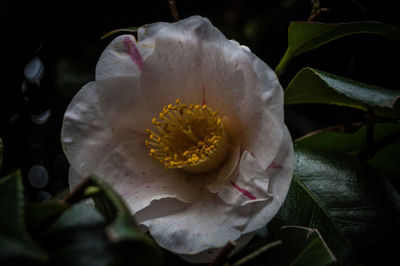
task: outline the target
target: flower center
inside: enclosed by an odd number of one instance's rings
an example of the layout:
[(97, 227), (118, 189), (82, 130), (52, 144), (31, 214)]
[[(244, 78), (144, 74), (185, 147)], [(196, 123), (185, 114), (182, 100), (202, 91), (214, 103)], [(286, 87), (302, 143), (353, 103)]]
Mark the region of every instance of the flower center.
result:
[(164, 106), (162, 111), (159, 115), (160, 121), (155, 118), (151, 119), (153, 124), (157, 130), (157, 132), (147, 129), (148, 138), (145, 142), (145, 146), (149, 149), (149, 156), (156, 160), (159, 160), (167, 169), (172, 168), (180, 168), (188, 171), (197, 173), (204, 172), (214, 169), (225, 159), (229, 144), (224, 129), (223, 123), (221, 119), (218, 115), (218, 111), (214, 111), (206, 105), (181, 104), (178, 98), (175, 103)]

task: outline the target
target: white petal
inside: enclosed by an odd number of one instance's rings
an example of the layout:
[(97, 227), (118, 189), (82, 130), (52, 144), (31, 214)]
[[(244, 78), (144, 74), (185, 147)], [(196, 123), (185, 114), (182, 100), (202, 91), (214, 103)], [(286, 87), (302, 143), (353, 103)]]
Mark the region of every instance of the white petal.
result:
[(262, 202), (251, 203), (243, 207), (254, 208), (254, 213), (251, 218), (243, 233), (251, 232), (262, 227), (267, 223), (275, 216), (285, 199), (291, 182), (293, 171), (293, 145), (287, 128), (283, 125), (284, 136), (278, 155), (267, 169), (267, 175), (269, 179), (269, 185), (268, 190), (274, 197), (266, 203)]
[(252, 71), (245, 74), (246, 84), (246, 95), (241, 107), (241, 112), (246, 121), (251, 121), (245, 125), (246, 129), (243, 134), (243, 140), (242, 144), (243, 148), (251, 153), (260, 164), (264, 170), (270, 164), (277, 154), (282, 140), (283, 133), (281, 127), (283, 123), (283, 90), (274, 72), (263, 62), (255, 56), (251, 54), (252, 58)]
[(282, 136), (282, 132), (280, 126), (283, 122), (283, 98), (282, 89), (273, 70), (251, 53), (225, 38), (207, 19), (196, 16), (161, 27), (154, 36), (155, 43), (154, 52), (144, 60), (144, 65), (141, 77), (141, 83), (143, 90), (143, 95), (150, 104), (153, 112), (159, 112), (161, 106), (174, 102), (177, 98), (181, 98), (183, 103), (206, 104), (219, 111), (222, 116), (228, 116), (237, 132), (242, 133), (240, 145), (251, 153), (259, 162), (262, 168), (266, 168), (277, 154)]
[(72, 167), (82, 176), (86, 176), (92, 173), (99, 165), (107, 155), (111, 151), (122, 142), (135, 138), (139, 138), (143, 140), (146, 136), (145, 131), (151, 124), (152, 115), (147, 108), (140, 91), (138, 87), (138, 79), (133, 77), (119, 77), (117, 78), (107, 79), (88, 83), (75, 95), (66, 112), (64, 118), (61, 136), (62, 145), (65, 153)]
[[(263, 204), (267, 205), (272, 204), (272, 206), (281, 204), (287, 192), (290, 182), (292, 174), (292, 157), (293, 159), (292, 143), (287, 129), (283, 125), (284, 137), (281, 143), (277, 157), (271, 163), (267, 169), (263, 169), (255, 158), (249, 152), (244, 151), (240, 159), (238, 166), (230, 178), (222, 182), (213, 182), (207, 187), (211, 192), (218, 193), (219, 197), (225, 202), (229, 204), (240, 205), (244, 205), (261, 201), (267, 201)], [(281, 182), (279, 186), (273, 185), (277, 182)]]
[(269, 185), (269, 179), (265, 170), (261, 168), (256, 159), (251, 154), (246, 151), (244, 151), (242, 155), (238, 166), (230, 179), (218, 184), (212, 184), (215, 186), (209, 186), (210, 191), (214, 192), (218, 192), (219, 197), (226, 203), (236, 205), (245, 205), (251, 202), (265, 201), (271, 199), (273, 195), (268, 191)]
[(141, 140), (136, 139), (121, 144), (110, 152), (107, 157), (101, 163), (100, 167), (94, 170), (94, 174), (98, 175), (108, 182), (122, 197), (128, 205), (133, 214), (148, 206), (152, 201), (167, 198), (177, 199), (183, 202), (191, 202), (196, 198), (199, 189), (191, 186), (186, 180), (186, 173), (178, 170), (167, 170), (157, 161), (151, 159)]
[(161, 22), (157, 22), (155, 23), (149, 24), (142, 26), (138, 29), (138, 45), (140, 46), (143, 59), (144, 60), (151, 54), (154, 49), (155, 44), (155, 40), (154, 39), (157, 32), (161, 29), (165, 27), (171, 23)]
[(218, 193), (221, 186), (224, 185), (227, 179), (230, 178), (237, 166), (240, 158), (240, 145), (236, 145), (231, 147), (227, 161), (224, 163), (214, 179), (207, 187), (210, 191), (214, 193)]
[(69, 173), (68, 180), (70, 191), (71, 191), (75, 188), (76, 188), (79, 183), (83, 180), (83, 177), (79, 175), (80, 174), (76, 171), (70, 166), (69, 169)]
[(143, 59), (142, 54), (144, 53), (148, 54), (148, 48), (138, 45), (133, 35), (121, 35), (114, 39), (106, 48), (103, 52), (98, 61), (96, 67), (96, 80), (100, 80), (113, 77), (122, 76), (139, 76), (143, 63)]
[(159, 245), (175, 253), (182, 254), (195, 254), (205, 250), (222, 247), (230, 240), (237, 240), (241, 235), (241, 231), (246, 225), (248, 221), (248, 217), (242, 216), (235, 211), (234, 206), (223, 203), (216, 195), (211, 193), (204, 189), (202, 193), (195, 202), (185, 209), (166, 216), (142, 222), (148, 227), (151, 234)]
[(151, 106), (155, 108), (153, 112), (160, 112), (160, 107), (175, 102), (176, 98), (180, 98), (186, 103), (201, 104), (200, 78), (198, 74), (198, 65), (200, 62), (198, 47), (198, 42), (195, 36), (194, 29), (202, 24), (204, 19), (199, 17), (193, 17), (165, 26), (158, 31), (155, 37), (155, 44), (154, 51), (144, 62), (141, 78), (141, 84), (143, 88), (143, 93), (145, 98), (152, 103)]

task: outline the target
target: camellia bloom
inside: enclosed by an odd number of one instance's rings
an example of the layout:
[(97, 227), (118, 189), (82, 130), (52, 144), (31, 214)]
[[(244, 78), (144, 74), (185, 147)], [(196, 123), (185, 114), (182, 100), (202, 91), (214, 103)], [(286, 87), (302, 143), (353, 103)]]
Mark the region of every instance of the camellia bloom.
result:
[(231, 239), (243, 244), (250, 239), (256, 230), (265, 226), (277, 212), (285, 198), (291, 181), (293, 152), (292, 141), (283, 120), (283, 91), (274, 72), (247, 48), (229, 40), (205, 18), (194, 16), (175, 23), (154, 23), (138, 28), (138, 42), (132, 35), (122, 35), (113, 40), (101, 55), (96, 68), (96, 80), (85, 85), (74, 97), (65, 114), (61, 138), (64, 151), (71, 165), (70, 182), (71, 188), (84, 176), (95, 174), (107, 181), (125, 200), (138, 222), (146, 227), (159, 245), (191, 261), (206, 262), (212, 258), (217, 250)]

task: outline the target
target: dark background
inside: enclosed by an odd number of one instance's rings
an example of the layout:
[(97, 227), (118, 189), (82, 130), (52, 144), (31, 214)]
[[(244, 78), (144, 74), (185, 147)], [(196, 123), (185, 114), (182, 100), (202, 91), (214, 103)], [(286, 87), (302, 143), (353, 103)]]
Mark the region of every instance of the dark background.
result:
[[(68, 164), (60, 146), (60, 133), (64, 111), (75, 93), (87, 82), (94, 79), (94, 70), (98, 57), (113, 37), (101, 40), (102, 35), (114, 29), (137, 26), (158, 21), (173, 21), (167, 1), (124, 1), (116, 0), (104, 2), (98, 1), (19, 1), (3, 0), (0, 5), (2, 83), (0, 91), (0, 136), (3, 140), (4, 155), (1, 177), (18, 168), (22, 169), (23, 174), (26, 178), (33, 164), (44, 166), (47, 171), (48, 183), (43, 186), (33, 186), (25, 177), (27, 200), (33, 201), (46, 199), (67, 188)], [(177, 5), (181, 18), (197, 14), (208, 17), (226, 36), (250, 47), (252, 51), (274, 69), (287, 48), (287, 28), (290, 21), (304, 21), (309, 17), (312, 5), (310, 0), (256, 1), (232, 0), (215, 1), (205, 0), (177, 0)], [(360, 35), (343, 38), (311, 52), (300, 56), (294, 60), (281, 80), (282, 86), (286, 85), (298, 70), (305, 66), (309, 66), (371, 84), (399, 90), (398, 69), (399, 56), (398, 44), (373, 35)], [(316, 19), (322, 22), (345, 22), (367, 20), (381, 21), (399, 27), (399, 16), (394, 1), (321, 1), (321, 6), (330, 9)], [(364, 120), (363, 113), (345, 108), (313, 105), (288, 107), (285, 114), (288, 126), (294, 139), (317, 128), (344, 122)], [(45, 69), (38, 85), (24, 78), (24, 67), (34, 58), (40, 58)], [(52, 113), (44, 124), (34, 123), (32, 116), (42, 116), (48, 109)], [(47, 173), (35, 173), (41, 177)]]

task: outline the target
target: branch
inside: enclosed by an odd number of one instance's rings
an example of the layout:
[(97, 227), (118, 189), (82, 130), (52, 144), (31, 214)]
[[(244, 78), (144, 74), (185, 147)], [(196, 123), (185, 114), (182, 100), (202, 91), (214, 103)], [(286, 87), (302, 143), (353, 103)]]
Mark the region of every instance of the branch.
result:
[(168, 2), (173, 18), (175, 22), (180, 20), (178, 12), (176, 6), (175, 0), (168, 0)]

